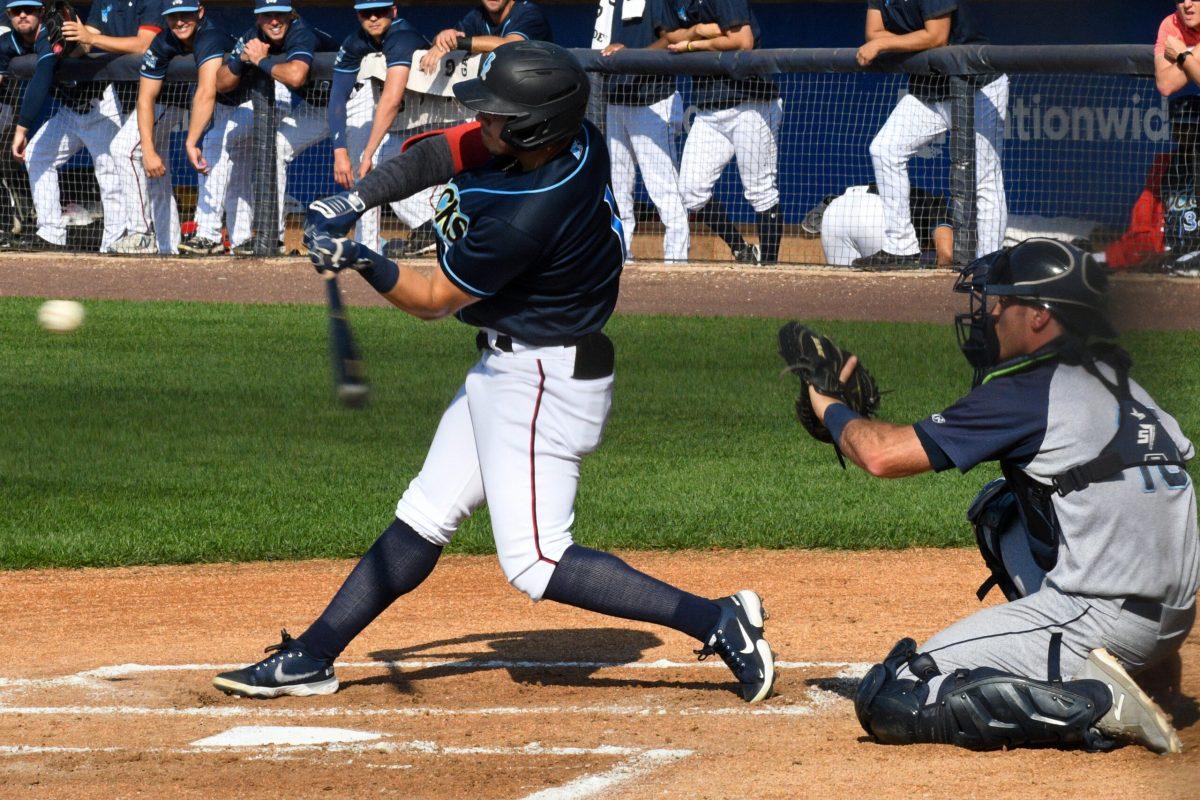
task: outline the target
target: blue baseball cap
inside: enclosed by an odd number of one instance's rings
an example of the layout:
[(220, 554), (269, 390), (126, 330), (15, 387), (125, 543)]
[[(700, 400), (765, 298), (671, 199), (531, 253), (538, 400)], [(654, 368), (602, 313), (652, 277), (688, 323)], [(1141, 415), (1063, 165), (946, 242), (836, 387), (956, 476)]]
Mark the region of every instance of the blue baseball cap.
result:
[(394, 6), (394, 0), (361, 0), (354, 4), (354, 10), (358, 11), (379, 8), (389, 8)]
[(254, 14), (274, 13), (272, 12), (283, 13), (291, 13), (293, 9), (292, 5), (287, 2), (267, 2), (255, 7)]
[(198, 0), (170, 0), (166, 3), (162, 13), (163, 16), (179, 13), (197, 12), (201, 6)]
[(9, 0), (6, 4), (6, 9), (21, 7), (43, 7), (43, 2), (40, 0)]

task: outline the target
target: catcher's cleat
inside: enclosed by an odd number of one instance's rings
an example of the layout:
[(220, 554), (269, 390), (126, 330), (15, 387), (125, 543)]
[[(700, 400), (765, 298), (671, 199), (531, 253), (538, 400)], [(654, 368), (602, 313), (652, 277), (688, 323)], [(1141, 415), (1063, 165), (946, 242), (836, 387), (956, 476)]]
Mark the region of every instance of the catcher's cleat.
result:
[(1162, 709), (1142, 690), (1111, 653), (1101, 647), (1091, 651), (1081, 671), (1075, 676), (1074, 680), (1095, 680), (1103, 683), (1112, 695), (1113, 703), (1107, 712), (1093, 726), (1106, 736), (1122, 741), (1140, 744), (1157, 753), (1182, 753), (1182, 742)]
[(858, 270), (871, 272), (880, 271), (921, 269), (919, 253), (910, 255), (897, 255), (881, 250), (869, 256), (863, 256), (851, 262), (851, 267)]
[(218, 674), (213, 680), (213, 686), (227, 694), (255, 698), (272, 698), (284, 695), (305, 696), (334, 694), (339, 687), (332, 663), (309, 655), (298, 642), (283, 629), (280, 643), (266, 648), (264, 652), (275, 654), (255, 664), (240, 669)]
[(774, 655), (764, 636), (764, 626), (767, 616), (759, 596), (751, 590), (742, 590), (732, 595), (715, 601), (721, 609), (721, 616), (702, 649), (695, 651), (701, 661), (713, 654), (719, 655), (740, 683), (740, 691), (743, 699), (750, 703), (758, 703), (771, 695), (775, 679)]
[(734, 259), (737, 263), (760, 264), (762, 260), (760, 249), (758, 245), (745, 243), (733, 249), (732, 252)]

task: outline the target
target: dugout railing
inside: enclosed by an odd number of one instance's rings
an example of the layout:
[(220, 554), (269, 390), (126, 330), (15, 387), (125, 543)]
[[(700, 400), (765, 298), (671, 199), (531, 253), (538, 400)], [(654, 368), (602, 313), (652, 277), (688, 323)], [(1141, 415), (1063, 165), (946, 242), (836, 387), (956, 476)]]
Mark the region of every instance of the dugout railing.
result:
[[(858, 66), (854, 49), (775, 50), (713, 54), (680, 54), (627, 50), (607, 58), (587, 49), (574, 51), (599, 86), (611, 75), (667, 75), (675, 79), (683, 111), (672, 136), (676, 159), (695, 121), (694, 86), (696, 77), (764, 75), (779, 88), (784, 112), (777, 140), (777, 177), (784, 228), (780, 263), (817, 264), (829, 262), (816, 231), (826, 201), (875, 181), (871, 144), (907, 88), (910, 75), (945, 78), (950, 121), (947, 132), (917, 147), (907, 167), (912, 186), (944, 202), (946, 219), (953, 231), (953, 261), (964, 264), (976, 251), (977, 192), (974, 135), (978, 76), (1005, 73), (1010, 81), (1001, 160), (1009, 242), (1035, 234), (1082, 241), (1098, 248), (1121, 232), (1155, 159), (1173, 150), (1168, 104), (1154, 89), (1152, 48), (1140, 45), (1060, 46), (950, 46), (904, 57), (882, 57), (868, 68)], [(327, 141), (315, 145), (290, 164), (285, 197), (275, 192), (275, 135), (280, 109), (266, 80), (251, 83), (255, 109), (253, 179), (254, 251), (261, 256), (276, 253), (273, 220), (278, 202), (288, 204), (289, 241), (298, 239), (299, 210), (314, 198), (336, 191)], [(115, 82), (137, 80), (139, 58), (98, 56), (62, 62), (59, 80)], [(721, 173), (713, 190), (747, 240), (756, 239), (755, 211), (746, 200), (735, 157)], [(651, 260), (662, 255), (656, 209), (639, 177), (635, 199), (639, 233), (634, 255)], [(182, 131), (171, 135), (171, 175), (181, 199), (195, 182), (182, 151)], [(729, 260), (731, 254), (693, 220), (691, 260)], [(87, 156), (78, 156), (63, 167), (62, 198), (88, 195), (88, 187), (71, 183), (87, 179)], [(174, 59), (166, 76), (169, 83), (194, 82), (195, 67), (187, 57)], [(322, 53), (313, 64), (312, 81), (329, 81), (334, 54)], [(32, 75), (33, 57), (14, 59), (11, 72), (18, 80)], [(603, 127), (607, 113), (599, 91), (590, 116)], [(188, 222), (188, 202), (180, 202), (182, 220)]]

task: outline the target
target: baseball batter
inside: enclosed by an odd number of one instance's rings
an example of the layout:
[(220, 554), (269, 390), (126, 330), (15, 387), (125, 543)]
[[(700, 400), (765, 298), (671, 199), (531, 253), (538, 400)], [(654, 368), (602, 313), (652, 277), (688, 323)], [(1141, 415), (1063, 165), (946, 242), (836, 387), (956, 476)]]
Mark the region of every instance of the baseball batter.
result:
[(938, 742), (978, 749), (1031, 745), (1081, 746), (1104, 750), (1125, 739), (1161, 752), (1176, 752), (1181, 745), (1169, 722), (1129, 676), (1176, 653), (1193, 625), (1200, 574), (1200, 535), (1194, 486), (1185, 467), (1196, 451), (1177, 423), (1129, 375), (1131, 360), (1112, 343), (1117, 335), (1105, 313), (1107, 273), (1089, 254), (1052, 239), (1032, 239), (980, 259), (964, 269), (955, 289), (971, 296), (970, 312), (957, 317), (962, 350), (976, 371), (975, 389), (948, 408), (908, 427), (859, 417), (845, 405), (809, 389), (814, 410), (848, 459), (880, 478), (954, 469), (964, 472), (985, 461), (998, 461), (1004, 478), (986, 486), (969, 511), (991, 577), (980, 592), (997, 583), (1010, 602), (982, 610), (936, 634), (920, 648), (905, 638), (862, 681), (855, 700), (859, 719), (868, 733), (888, 743)]
[[(744, 78), (729, 78), (721, 76), (698, 76), (693, 79), (694, 101), (697, 111), (682, 152), (679, 185), (686, 208), (707, 224), (729, 246), (735, 259), (741, 262), (777, 263), (782, 235), (782, 221), (778, 183), (778, 139), (783, 117), (782, 102), (777, 88), (769, 79), (755, 75)], [(674, 13), (672, 20), (660, 28), (661, 45), (673, 53), (752, 50), (758, 47), (762, 31), (746, 0), (670, 0)], [(749, 245), (729, 220), (719, 200), (713, 197), (713, 190), (727, 164), (736, 157), (745, 198), (757, 214), (758, 245)]]
[[(511, 584), (534, 600), (547, 599), (602, 613), (670, 626), (703, 642), (701, 657), (717, 653), (734, 672), (745, 700), (755, 703), (769, 696), (774, 680), (773, 655), (763, 635), (764, 615), (759, 597), (748, 589), (715, 601), (690, 594), (640, 573), (614, 556), (572, 543), (574, 508), (581, 459), (598, 447), (612, 399), (614, 348), (603, 329), (615, 306), (625, 246), (609, 186), (610, 166), (600, 131), (584, 120), (589, 91), (588, 77), (566, 50), (542, 41), (504, 44), (485, 59), (478, 78), (454, 86), (459, 101), (478, 112), (479, 123), (428, 137), (366, 177), (358, 191), (313, 203), (305, 238), (318, 269), (355, 269), (393, 305), (424, 320), (454, 315), (477, 330), (476, 342), (482, 354), (443, 415), (424, 465), (397, 503), (396, 518), (358, 564), (320, 618), (298, 640), (287, 637), (260, 663), (216, 676), (214, 685), (225, 692), (256, 697), (331, 693), (338, 688), (332, 661), (368, 623), (427, 577), (464, 519), (486, 503), (501, 565)], [(422, 174), (427, 184), (453, 176), (441, 194), (436, 215), (440, 270), (427, 278), (342, 237), (365, 208), (412, 192), (412, 181), (399, 180), (408, 171)]]
[[(639, 166), (647, 192), (665, 228), (664, 259), (668, 261), (687, 261), (689, 245), (689, 224), (679, 190), (675, 135), (682, 125), (682, 104), (674, 76), (621, 74), (603, 76), (606, 117), (605, 134), (613, 168), (612, 183), (626, 238), (627, 249), (632, 252), (636, 218), (634, 211), (634, 190)], [(671, 23), (671, 12), (666, 0), (600, 0), (601, 6), (593, 43), (607, 57), (625, 48), (664, 47), (656, 32)]]
[[(37, 233), (27, 244), (42, 249), (64, 249), (67, 241), (59, 192), (58, 170), (81, 148), (86, 148), (92, 158), (105, 218), (100, 250), (108, 253), (126, 231), (135, 204), (128, 200), (136, 181), (127, 160), (123, 164), (112, 145), (126, 117), (135, 89), (129, 85), (54, 80), (62, 48), (49, 40), (43, 27), (33, 48), (39, 59), (33, 77), (29, 80), (14, 134), (12, 149), (14, 157), (27, 163), (39, 225)], [(125, 3), (103, 0), (92, 3), (86, 25), (76, 21), (63, 21), (62, 34), (67, 42), (115, 53), (143, 54), (160, 29), (162, 0), (141, 0)], [(52, 94), (61, 102), (61, 107), (29, 138)]]
[[(255, 25), (238, 39), (233, 50), (217, 70), (216, 85), (217, 92), (231, 92), (239, 88), (245, 69), (255, 68), (276, 81), (283, 90), (276, 92), (276, 100), (282, 108), (276, 140), (276, 170), (278, 206), (277, 237), (282, 252), (287, 178), (287, 168), (297, 155), (326, 137), (328, 130), (326, 107), (329, 99), (327, 88), (309, 81), (309, 73), (315, 52), (335, 49), (334, 43), (326, 33), (305, 23), (294, 10), (290, 2), (272, 2), (268, 0), (255, 7)], [(232, 148), (246, 147), (253, 129), (238, 125), (226, 142)], [(233, 248), (236, 255), (253, 255), (250, 242)]]
[[(854, 266), (869, 269), (902, 269), (919, 267), (919, 247), (909, 208), (908, 162), (917, 151), (950, 129), (949, 79), (944, 76), (912, 75), (909, 79), (909, 92), (899, 102), (869, 147), (885, 212), (885, 240), (882, 249), (855, 261)], [(858, 64), (869, 65), (882, 53), (916, 52), (947, 45), (986, 43), (986, 39), (975, 27), (967, 4), (958, 0), (868, 0), (865, 43), (857, 52)], [(1008, 97), (1008, 79), (1004, 74), (976, 75), (975, 118), (977, 241), (978, 256), (997, 251), (1003, 243), (1007, 224), (1007, 207), (1001, 163)]]
[[(361, 26), (343, 42), (335, 62), (328, 115), (329, 127), (334, 156), (334, 177), (337, 184), (349, 190), (377, 164), (398, 152), (402, 140), (392, 132), (405, 101), (405, 91), (415, 52), (429, 47), (429, 41), (404, 19), (397, 18), (397, 10), (392, 0), (363, 0), (354, 5)], [(392, 206), (397, 215), (412, 231), (431, 220), (430, 191), (423, 191)], [(371, 209), (358, 222), (355, 239), (373, 250), (380, 250), (380, 209)], [(386, 62), (386, 76), (382, 84), (373, 78), (361, 79), (360, 72), (364, 58), (380, 54)]]
[[(20, 103), (21, 83), (9, 75), (10, 62), (15, 57), (32, 53), (41, 24), (43, 4), (40, 0), (9, 0), (5, 8), (11, 26), (0, 33), (0, 129), (5, 139), (9, 136), (14, 120), (14, 106)], [(18, 208), (27, 209), (32, 201), (26, 170), (14, 161), (8, 152), (0, 156), (0, 175), (6, 189), (4, 201), (0, 201), (0, 249), (6, 249), (14, 244), (12, 237), (15, 222), (24, 223), (23, 215), (18, 212)]]
[(421, 69), (427, 73), (433, 73), (444, 56), (452, 51), (457, 50), (472, 54), (487, 54), (506, 43), (527, 40), (553, 41), (552, 29), (540, 6), (529, 0), (480, 0), (479, 6), (467, 13), (455, 27), (441, 31), (435, 36), (433, 46), (420, 62)]

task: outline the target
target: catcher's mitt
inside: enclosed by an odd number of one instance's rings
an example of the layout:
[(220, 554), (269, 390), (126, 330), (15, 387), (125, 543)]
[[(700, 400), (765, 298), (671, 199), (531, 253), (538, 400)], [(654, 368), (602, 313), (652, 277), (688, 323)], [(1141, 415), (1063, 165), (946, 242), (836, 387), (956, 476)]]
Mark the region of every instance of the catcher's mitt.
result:
[(61, 58), (68, 58), (79, 57), (85, 53), (85, 48), (78, 43), (65, 40), (63, 36), (62, 24), (66, 21), (79, 22), (79, 15), (67, 0), (45, 0), (44, 5), (41, 25), (53, 53)]
[(846, 383), (841, 383), (840, 374), (851, 354), (805, 325), (793, 321), (786, 324), (779, 330), (779, 351), (787, 366), (787, 371), (797, 375), (802, 385), (795, 406), (796, 415), (807, 432), (820, 441), (836, 445), (829, 431), (818, 418), (813, 408), (808, 388), (811, 384), (820, 394), (836, 398), (864, 417), (871, 417), (880, 405), (880, 396), (876, 383), (867, 369), (859, 362)]

